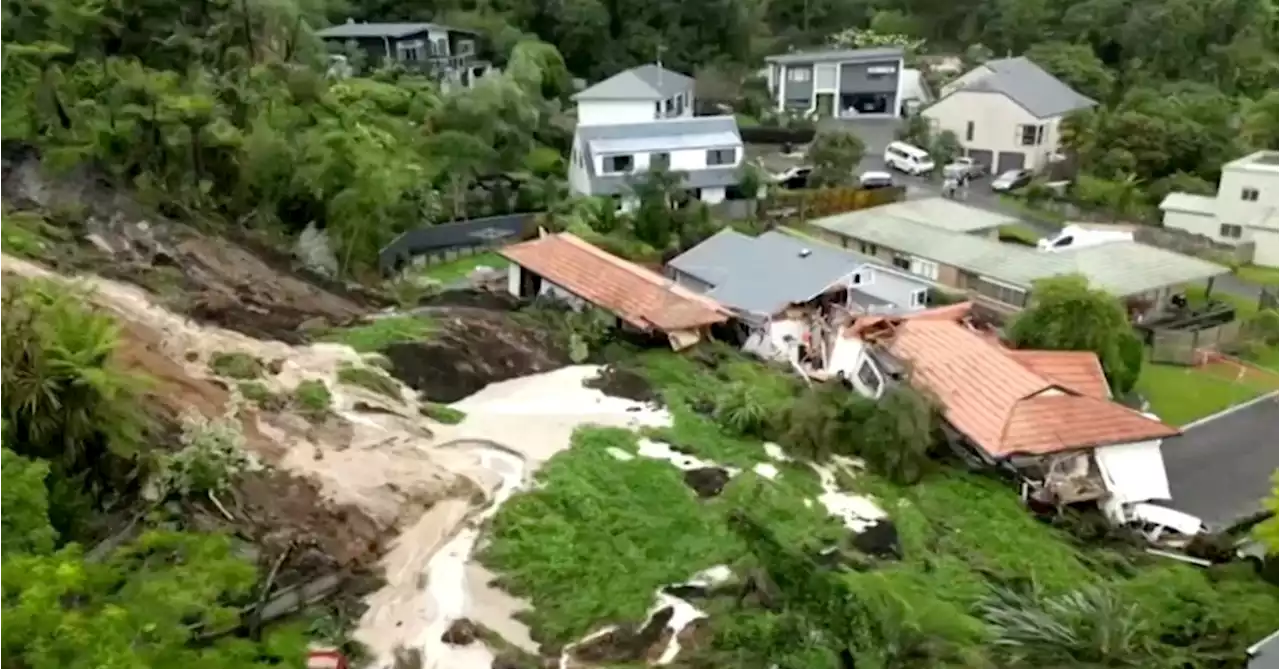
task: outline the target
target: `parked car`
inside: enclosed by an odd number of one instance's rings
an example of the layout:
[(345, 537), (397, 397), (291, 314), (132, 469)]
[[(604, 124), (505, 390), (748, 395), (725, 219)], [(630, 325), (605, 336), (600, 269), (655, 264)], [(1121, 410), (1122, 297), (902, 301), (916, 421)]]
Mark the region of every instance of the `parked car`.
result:
[(931, 156), (922, 149), (903, 142), (896, 141), (888, 144), (883, 153), (883, 161), (886, 166), (912, 175), (925, 175), (935, 169), (935, 163)]
[(991, 189), (996, 192), (1009, 192), (1025, 186), (1032, 180), (1033, 175), (1031, 171), (1023, 169), (1006, 171), (997, 176), (991, 183)]
[(861, 188), (869, 190), (894, 187), (894, 183), (892, 177), (888, 172), (878, 171), (868, 171), (861, 174), (859, 178), (859, 183)]
[(959, 178), (963, 176), (969, 179), (974, 179), (983, 176), (986, 172), (986, 166), (968, 157), (959, 157), (944, 167), (944, 175), (950, 177)]
[(813, 168), (808, 166), (796, 166), (774, 175), (774, 182), (786, 189), (802, 189), (807, 188), (810, 175), (811, 175)]

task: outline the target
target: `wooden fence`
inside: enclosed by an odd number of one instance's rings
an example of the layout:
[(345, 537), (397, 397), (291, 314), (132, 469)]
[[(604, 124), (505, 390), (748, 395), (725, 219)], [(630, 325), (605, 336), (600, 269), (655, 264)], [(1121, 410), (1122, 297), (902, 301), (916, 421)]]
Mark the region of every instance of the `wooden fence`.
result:
[(765, 206), (765, 217), (804, 220), (860, 210), (885, 204), (902, 201), (905, 197), (906, 189), (902, 187), (871, 189), (864, 189), (856, 187), (836, 187), (807, 190), (784, 191), (773, 195)]
[(1195, 366), (1203, 361), (1203, 350), (1217, 350), (1235, 343), (1240, 335), (1241, 325), (1240, 321), (1233, 320), (1216, 326), (1193, 330), (1174, 330), (1158, 329), (1152, 332), (1150, 362)]

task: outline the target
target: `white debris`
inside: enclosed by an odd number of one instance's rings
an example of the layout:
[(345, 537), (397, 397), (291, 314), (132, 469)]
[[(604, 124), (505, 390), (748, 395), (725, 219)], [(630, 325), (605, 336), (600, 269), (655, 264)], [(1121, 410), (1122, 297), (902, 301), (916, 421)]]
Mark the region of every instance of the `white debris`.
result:
[(839, 518), (846, 528), (856, 533), (862, 533), (887, 516), (870, 498), (840, 491), (836, 483), (834, 475), (829, 466), (811, 465), (818, 474), (824, 492), (818, 497), (818, 501), (827, 511), (829, 515)]
[(687, 471), (706, 468), (719, 467), (715, 462), (706, 461), (691, 455), (679, 452), (666, 443), (643, 438), (638, 441), (638, 453), (643, 457), (666, 460), (683, 471)]
[(776, 479), (780, 472), (776, 466), (768, 463), (759, 463), (753, 466), (753, 471), (760, 476), (772, 480)]
[(778, 444), (771, 442), (765, 442), (763, 447), (767, 456), (771, 459), (777, 461), (790, 461), (791, 459)]
[(608, 447), (606, 450), (611, 456), (620, 461), (629, 461), (635, 459), (634, 455), (616, 447)]

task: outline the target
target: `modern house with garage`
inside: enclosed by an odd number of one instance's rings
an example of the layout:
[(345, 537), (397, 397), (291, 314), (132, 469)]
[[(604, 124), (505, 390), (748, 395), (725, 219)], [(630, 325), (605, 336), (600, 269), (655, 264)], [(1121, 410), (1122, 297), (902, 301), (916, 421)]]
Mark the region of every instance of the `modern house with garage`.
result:
[(790, 111), (822, 117), (844, 117), (864, 115), (884, 117), (898, 117), (902, 112), (904, 51), (899, 48), (832, 49), (781, 54), (766, 58), (768, 86), (779, 112)]
[(659, 64), (646, 64), (626, 70), (577, 93), (572, 97), (576, 104), (578, 125), (610, 125), (642, 123), (663, 119), (692, 117), (694, 113), (694, 80), (690, 77), (664, 68)]
[(1059, 157), (1061, 121), (1070, 113), (1095, 106), (1095, 101), (1079, 93), (1025, 57), (989, 60), (941, 88), (937, 101), (921, 112), (936, 131), (950, 130), (960, 139), (969, 157), (988, 166), (993, 173), (1016, 169), (1040, 170)]
[(882, 263), (899, 268), (953, 290), (966, 293), (982, 307), (1001, 313), (1014, 313), (1027, 305), (1036, 280), (1071, 274), (1082, 274), (1092, 284), (1134, 304), (1146, 304), (1150, 310), (1159, 310), (1187, 284), (1204, 281), (1211, 287), (1213, 278), (1231, 273), (1228, 267), (1133, 241), (1131, 237), (1109, 239), (1097, 243), (1040, 249), (1005, 243), (981, 234), (986, 224), (979, 222), (979, 235), (966, 230), (958, 220), (937, 219), (927, 222), (883, 212), (884, 206), (808, 221), (824, 240), (872, 257)]
[(1259, 151), (1228, 163), (1223, 166), (1216, 196), (1207, 196), (1176, 192), (1169, 194), (1161, 203), (1164, 227), (1182, 230), (1234, 246), (1253, 245), (1251, 263), (1269, 267), (1280, 266), (1280, 219), (1277, 214), (1280, 192), (1280, 153), (1273, 151)]
[(317, 30), (316, 34), (334, 55), (348, 57), (353, 54), (360, 54), (369, 65), (376, 66), (389, 62), (430, 74), (445, 84), (469, 87), (492, 69), (491, 63), (477, 58), (479, 34), (473, 31), (430, 23), (414, 22), (370, 23), (349, 21)]

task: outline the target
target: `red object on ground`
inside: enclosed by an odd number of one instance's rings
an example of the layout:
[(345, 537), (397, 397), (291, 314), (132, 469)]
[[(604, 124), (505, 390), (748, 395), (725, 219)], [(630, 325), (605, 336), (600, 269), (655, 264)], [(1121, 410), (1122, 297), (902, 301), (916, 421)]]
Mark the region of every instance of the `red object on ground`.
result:
[(307, 669), (351, 669), (344, 654), (337, 650), (314, 650), (309, 652), (307, 665)]

